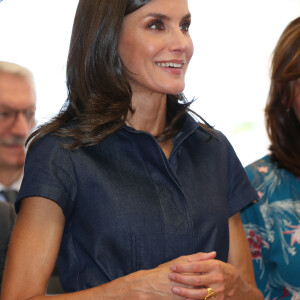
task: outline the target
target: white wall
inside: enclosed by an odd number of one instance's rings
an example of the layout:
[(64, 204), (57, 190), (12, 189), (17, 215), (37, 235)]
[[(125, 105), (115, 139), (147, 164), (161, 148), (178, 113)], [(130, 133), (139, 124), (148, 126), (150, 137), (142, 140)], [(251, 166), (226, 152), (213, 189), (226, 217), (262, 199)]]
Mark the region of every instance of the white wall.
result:
[(194, 42), (195, 52), (189, 68), (186, 83), (186, 95), (190, 98), (198, 98), (193, 107), (197, 112), (218, 129), (224, 132), (233, 145), (244, 166), (266, 154), (269, 142), (265, 131), (263, 110), (266, 102), (269, 86), (269, 75), (270, 57), (280, 35), (289, 22), (300, 15), (300, 0), (211, 0), (189, 0), (190, 9), (192, 13), (192, 23), (191, 32)]
[(0, 4), (0, 60), (5, 60), (21, 64), (33, 71), (36, 83), (38, 101), (37, 106), (37, 116), (38, 124), (47, 120), (60, 109), (66, 97), (65, 73), (68, 50), (73, 20), (78, 0), (3, 0)]
[[(282, 31), (291, 20), (300, 15), (300, 0), (189, 0), (190, 9), (192, 14), (192, 22), (191, 33), (194, 41), (195, 51), (187, 74), (185, 94), (189, 99), (198, 98), (192, 108), (218, 129), (224, 132), (233, 145), (243, 164), (247, 164), (263, 155), (267, 152), (268, 141), (265, 133), (263, 117), (263, 111), (268, 91), (269, 81), (268, 72), (270, 55)], [(78, 0), (1, 0), (0, 5), (0, 60), (6, 60), (19, 63), (31, 69), (35, 75), (38, 99), (37, 114), (38, 122), (43, 122), (47, 120), (58, 111), (66, 98), (65, 77), (65, 69), (69, 43), (73, 19)]]

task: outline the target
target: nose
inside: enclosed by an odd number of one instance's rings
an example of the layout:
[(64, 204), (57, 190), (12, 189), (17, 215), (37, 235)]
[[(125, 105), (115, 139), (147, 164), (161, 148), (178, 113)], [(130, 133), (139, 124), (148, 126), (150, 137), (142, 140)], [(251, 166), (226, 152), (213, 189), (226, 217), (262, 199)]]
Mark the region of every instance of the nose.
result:
[(18, 112), (14, 123), (10, 130), (13, 135), (21, 137), (27, 137), (32, 127), (32, 124), (29, 124), (23, 112)]
[(183, 32), (182, 31), (180, 28), (175, 28), (177, 29), (172, 30), (170, 38), (169, 47), (170, 51), (175, 52), (182, 52), (186, 51), (191, 43), (191, 40), (189, 35)]

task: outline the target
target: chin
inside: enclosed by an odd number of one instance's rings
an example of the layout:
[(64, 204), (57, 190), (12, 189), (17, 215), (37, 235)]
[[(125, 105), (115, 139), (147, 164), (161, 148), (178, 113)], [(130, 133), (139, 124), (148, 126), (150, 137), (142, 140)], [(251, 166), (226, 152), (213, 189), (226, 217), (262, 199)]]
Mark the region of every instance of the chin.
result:
[(182, 93), (184, 89), (183, 88), (181, 89), (171, 89), (166, 91), (165, 94), (174, 95), (176, 95)]
[(165, 94), (174, 95), (182, 93), (184, 89), (184, 85), (179, 86), (177, 85), (178, 86), (174, 86), (162, 87), (160, 90), (162, 94)]
[(7, 164), (14, 168), (20, 168), (24, 166), (25, 157), (23, 154), (22, 156), (17, 156), (19, 157), (10, 158), (8, 161), (7, 159)]
[(173, 85), (166, 88), (166, 93), (169, 94), (174, 94), (174, 95), (182, 93), (185, 87), (185, 84), (184, 83), (180, 83), (180, 84)]

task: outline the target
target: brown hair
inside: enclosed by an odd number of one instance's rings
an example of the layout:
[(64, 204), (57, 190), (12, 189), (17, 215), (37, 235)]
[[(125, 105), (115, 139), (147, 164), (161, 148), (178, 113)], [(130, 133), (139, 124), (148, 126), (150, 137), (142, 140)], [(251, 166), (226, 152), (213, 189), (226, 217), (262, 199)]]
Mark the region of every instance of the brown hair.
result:
[(276, 163), (279, 168), (284, 168), (296, 176), (300, 176), (300, 124), (293, 108), (296, 95), (295, 93), (297, 81), (300, 77), (300, 16), (288, 25), (281, 35), (275, 48), (273, 54), (271, 69), (271, 82), (267, 104), (265, 110), (266, 129), (271, 143), (270, 149), (271, 153), (271, 160)]
[[(67, 81), (68, 97), (60, 113), (47, 123), (41, 126), (29, 136), (27, 142), (31, 140), (29, 150), (35, 141), (46, 134), (53, 132), (58, 135), (70, 137), (72, 142), (64, 147), (74, 150), (82, 146), (91, 146), (97, 144), (122, 127), (129, 111), (132, 112), (131, 103), (132, 92), (126, 76), (126, 70), (119, 56), (118, 49), (119, 36), (124, 17), (151, 1), (151, 0), (100, 0), (80, 0), (77, 9), (74, 21), (67, 66)], [(167, 96), (167, 127), (158, 139), (165, 140), (176, 135), (180, 129), (183, 117), (188, 110), (189, 104), (183, 94)]]

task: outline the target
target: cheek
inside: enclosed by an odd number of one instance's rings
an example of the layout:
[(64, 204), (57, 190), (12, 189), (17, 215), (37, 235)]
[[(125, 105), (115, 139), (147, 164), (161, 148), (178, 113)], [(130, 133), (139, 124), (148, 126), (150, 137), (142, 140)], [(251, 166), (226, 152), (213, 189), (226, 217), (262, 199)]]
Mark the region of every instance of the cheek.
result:
[(127, 67), (125, 68), (129, 68), (132, 58), (132, 52), (136, 51), (135, 50), (134, 48), (135, 40), (133, 40), (127, 32), (123, 32), (123, 33), (120, 37), (118, 48), (119, 55), (123, 64)]
[(159, 43), (150, 43), (146, 41), (144, 41), (140, 50), (146, 58), (150, 59), (154, 57), (159, 51), (161, 48)]
[(129, 54), (128, 52), (129, 57), (132, 57), (132, 60), (137, 61), (144, 62), (142, 61), (149, 62), (155, 60), (155, 57), (158, 56), (163, 48), (162, 42), (156, 39), (143, 38), (141, 35), (141, 37), (137, 39), (132, 43), (128, 45), (128, 49), (130, 48)]
[(132, 41), (124, 41), (119, 48), (120, 57), (122, 61), (126, 68), (134, 73), (143, 70), (144, 67), (148, 68), (150, 63), (155, 60), (155, 56), (158, 52), (159, 45), (148, 42), (144, 40), (134, 40), (136, 41), (130, 40)]
[(129, 46), (128, 48), (123, 42), (121, 46), (119, 46), (119, 50), (118, 48), (120, 58), (123, 64), (128, 68), (129, 60), (130, 56), (129, 55), (130, 51)]
[(6, 139), (6, 138), (9, 134), (7, 128), (1, 129), (1, 126), (0, 128), (0, 142)]

